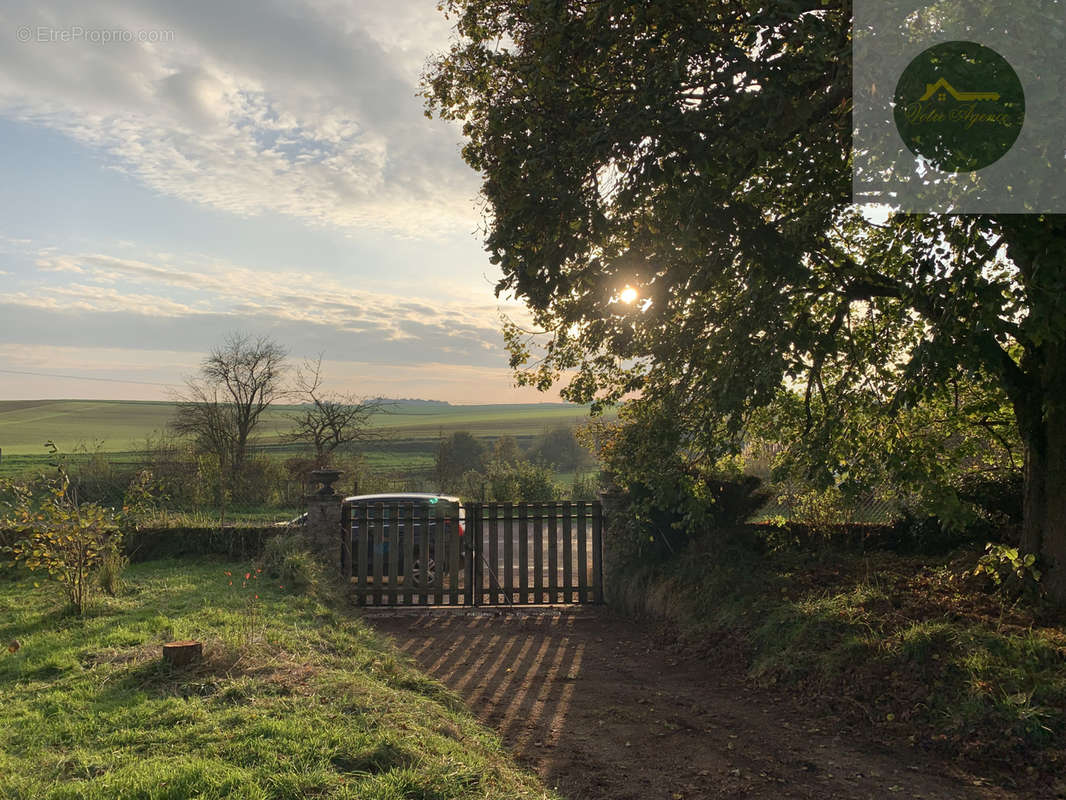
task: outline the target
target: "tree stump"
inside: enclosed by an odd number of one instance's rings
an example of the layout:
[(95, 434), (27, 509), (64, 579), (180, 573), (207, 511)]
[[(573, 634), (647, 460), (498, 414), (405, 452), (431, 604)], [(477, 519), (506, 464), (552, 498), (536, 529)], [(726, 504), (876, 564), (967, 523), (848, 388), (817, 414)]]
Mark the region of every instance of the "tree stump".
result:
[(198, 641), (177, 641), (164, 644), (163, 649), (163, 660), (173, 667), (182, 667), (198, 661), (202, 658), (202, 643)]

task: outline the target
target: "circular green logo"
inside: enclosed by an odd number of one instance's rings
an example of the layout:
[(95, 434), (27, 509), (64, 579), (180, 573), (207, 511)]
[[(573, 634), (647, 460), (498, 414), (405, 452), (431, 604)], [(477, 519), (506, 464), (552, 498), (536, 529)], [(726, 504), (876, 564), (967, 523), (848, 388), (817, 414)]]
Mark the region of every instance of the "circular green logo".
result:
[(896, 86), (894, 115), (896, 126), (908, 148), (938, 170), (953, 173), (979, 170), (997, 161), (1010, 150), (1021, 132), (1025, 114), (1024, 90), (1015, 71), (1005, 59), (992, 49), (974, 42), (953, 41), (936, 45), (924, 51), (907, 66)]

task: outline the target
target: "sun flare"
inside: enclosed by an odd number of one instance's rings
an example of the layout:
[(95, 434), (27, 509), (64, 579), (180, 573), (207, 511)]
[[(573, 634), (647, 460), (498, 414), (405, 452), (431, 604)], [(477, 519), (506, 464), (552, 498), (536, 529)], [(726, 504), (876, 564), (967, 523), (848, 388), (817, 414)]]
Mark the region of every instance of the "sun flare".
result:
[(627, 286), (620, 294), (619, 298), (623, 303), (630, 304), (634, 302), (638, 297), (638, 293), (636, 289)]

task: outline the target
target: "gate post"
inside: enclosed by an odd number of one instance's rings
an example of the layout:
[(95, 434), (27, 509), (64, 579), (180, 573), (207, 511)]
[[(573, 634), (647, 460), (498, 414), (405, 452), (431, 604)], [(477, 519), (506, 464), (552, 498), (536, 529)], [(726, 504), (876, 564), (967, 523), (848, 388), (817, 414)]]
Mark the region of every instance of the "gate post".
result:
[(616, 599), (609, 581), (613, 565), (611, 561), (611, 546), (609, 538), (616, 524), (618, 515), (624, 512), (626, 496), (624, 492), (616, 488), (612, 488), (597, 493), (599, 502), (597, 511), (600, 522), (600, 539), (601, 585), (599, 595), (600, 602), (605, 601), (610, 604)]
[(341, 475), (340, 470), (313, 470), (311, 478), (322, 485), (317, 492), (305, 498), (307, 509), (306, 533), (314, 553), (328, 569), (331, 576), (339, 576), (344, 568), (344, 558), (342, 516), (342, 506), (343, 498), (335, 492), (332, 485)]

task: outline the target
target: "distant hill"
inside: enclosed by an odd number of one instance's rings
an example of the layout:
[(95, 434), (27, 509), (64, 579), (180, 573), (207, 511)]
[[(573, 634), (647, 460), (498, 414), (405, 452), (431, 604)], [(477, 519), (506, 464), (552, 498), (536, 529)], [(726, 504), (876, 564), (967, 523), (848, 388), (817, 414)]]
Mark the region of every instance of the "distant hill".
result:
[(446, 401), (432, 400), (427, 400), (415, 398), (389, 398), (379, 397), (374, 399), (375, 401), (388, 404), (428, 405), (443, 406), (450, 406), (451, 404)]
[[(65, 452), (79, 447), (106, 452), (123, 452), (143, 450), (147, 439), (163, 431), (173, 416), (176, 407), (169, 401), (39, 400), (35, 401), (0, 401), (0, 449), (4, 455), (37, 455), (45, 453), (44, 443), (51, 439)], [(377, 417), (377, 426), (390, 432), (390, 438), (428, 439), (457, 430), (468, 430), (480, 437), (494, 437), (502, 435), (534, 436), (553, 426), (582, 424), (588, 420), (588, 408), (562, 403), (455, 405), (445, 402), (402, 398), (390, 401), (386, 412)], [(264, 417), (260, 431), (263, 443), (279, 442), (289, 426), (287, 415), (297, 406), (275, 406)]]

